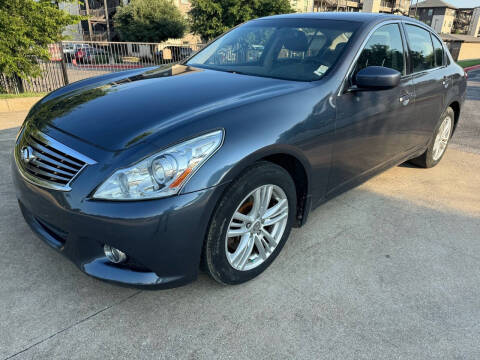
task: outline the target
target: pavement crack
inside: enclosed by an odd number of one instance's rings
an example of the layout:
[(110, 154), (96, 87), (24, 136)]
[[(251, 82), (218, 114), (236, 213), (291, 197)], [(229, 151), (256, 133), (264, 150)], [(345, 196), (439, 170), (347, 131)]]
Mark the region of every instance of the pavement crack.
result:
[(122, 299), (117, 302), (105, 307), (90, 315), (82, 319), (67, 327), (60, 330), (37, 342), (32, 344), (29, 346), (3, 359), (6, 360), (11, 359), (23, 353), (44, 342), (72, 328), (77, 326), (104, 312), (136, 296), (142, 292), (142, 290), (138, 290), (132, 294)]

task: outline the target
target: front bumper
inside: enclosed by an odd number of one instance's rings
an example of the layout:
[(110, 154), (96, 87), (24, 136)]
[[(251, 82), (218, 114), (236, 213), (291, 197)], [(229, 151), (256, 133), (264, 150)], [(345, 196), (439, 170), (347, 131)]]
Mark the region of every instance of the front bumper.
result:
[[(183, 285), (197, 278), (202, 247), (210, 217), (224, 185), (186, 194), (155, 200), (128, 202), (118, 202), (72, 199), (72, 193), (45, 189), (25, 181), (12, 160), (12, 171), (16, 194), (23, 214), (28, 224), (39, 237), (71, 260), (85, 273), (100, 279), (141, 287), (165, 288)], [(128, 259), (125, 264), (116, 265), (107, 260), (102, 250), (105, 243), (126, 252)]]

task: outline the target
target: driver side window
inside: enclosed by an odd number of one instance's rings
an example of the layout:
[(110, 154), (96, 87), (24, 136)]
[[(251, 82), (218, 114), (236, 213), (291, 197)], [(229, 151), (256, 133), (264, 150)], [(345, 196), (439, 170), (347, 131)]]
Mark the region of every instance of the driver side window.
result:
[(352, 82), (355, 83), (355, 75), (361, 70), (369, 66), (380, 66), (394, 69), (398, 71), (403, 75), (405, 74), (404, 66), (405, 62), (403, 44), (398, 24), (389, 24), (381, 27), (373, 33), (365, 46), (359, 58), (358, 58), (352, 78)]

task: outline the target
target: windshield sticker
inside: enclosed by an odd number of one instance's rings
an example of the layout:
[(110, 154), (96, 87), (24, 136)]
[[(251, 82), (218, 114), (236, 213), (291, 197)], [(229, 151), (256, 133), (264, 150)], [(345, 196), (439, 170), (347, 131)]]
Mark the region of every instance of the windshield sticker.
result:
[(316, 74), (318, 76), (323, 76), (324, 73), (328, 70), (328, 66), (322, 65), (315, 71), (314, 70), (314, 74)]

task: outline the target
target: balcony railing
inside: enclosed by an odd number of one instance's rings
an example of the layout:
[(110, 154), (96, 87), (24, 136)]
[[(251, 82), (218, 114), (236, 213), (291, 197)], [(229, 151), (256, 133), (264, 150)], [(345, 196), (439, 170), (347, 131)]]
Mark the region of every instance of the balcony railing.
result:
[[(87, 31), (84, 31), (83, 34), (83, 39), (86, 41), (108, 41), (108, 33), (105, 31), (96, 31), (91, 34)], [(113, 36), (113, 33), (110, 35)]]
[(89, 9), (88, 13), (88, 15), (86, 10), (81, 10), (79, 11), (80, 15), (84, 16), (88, 16), (92, 19), (105, 19), (105, 10), (104, 8), (100, 8), (98, 9)]

